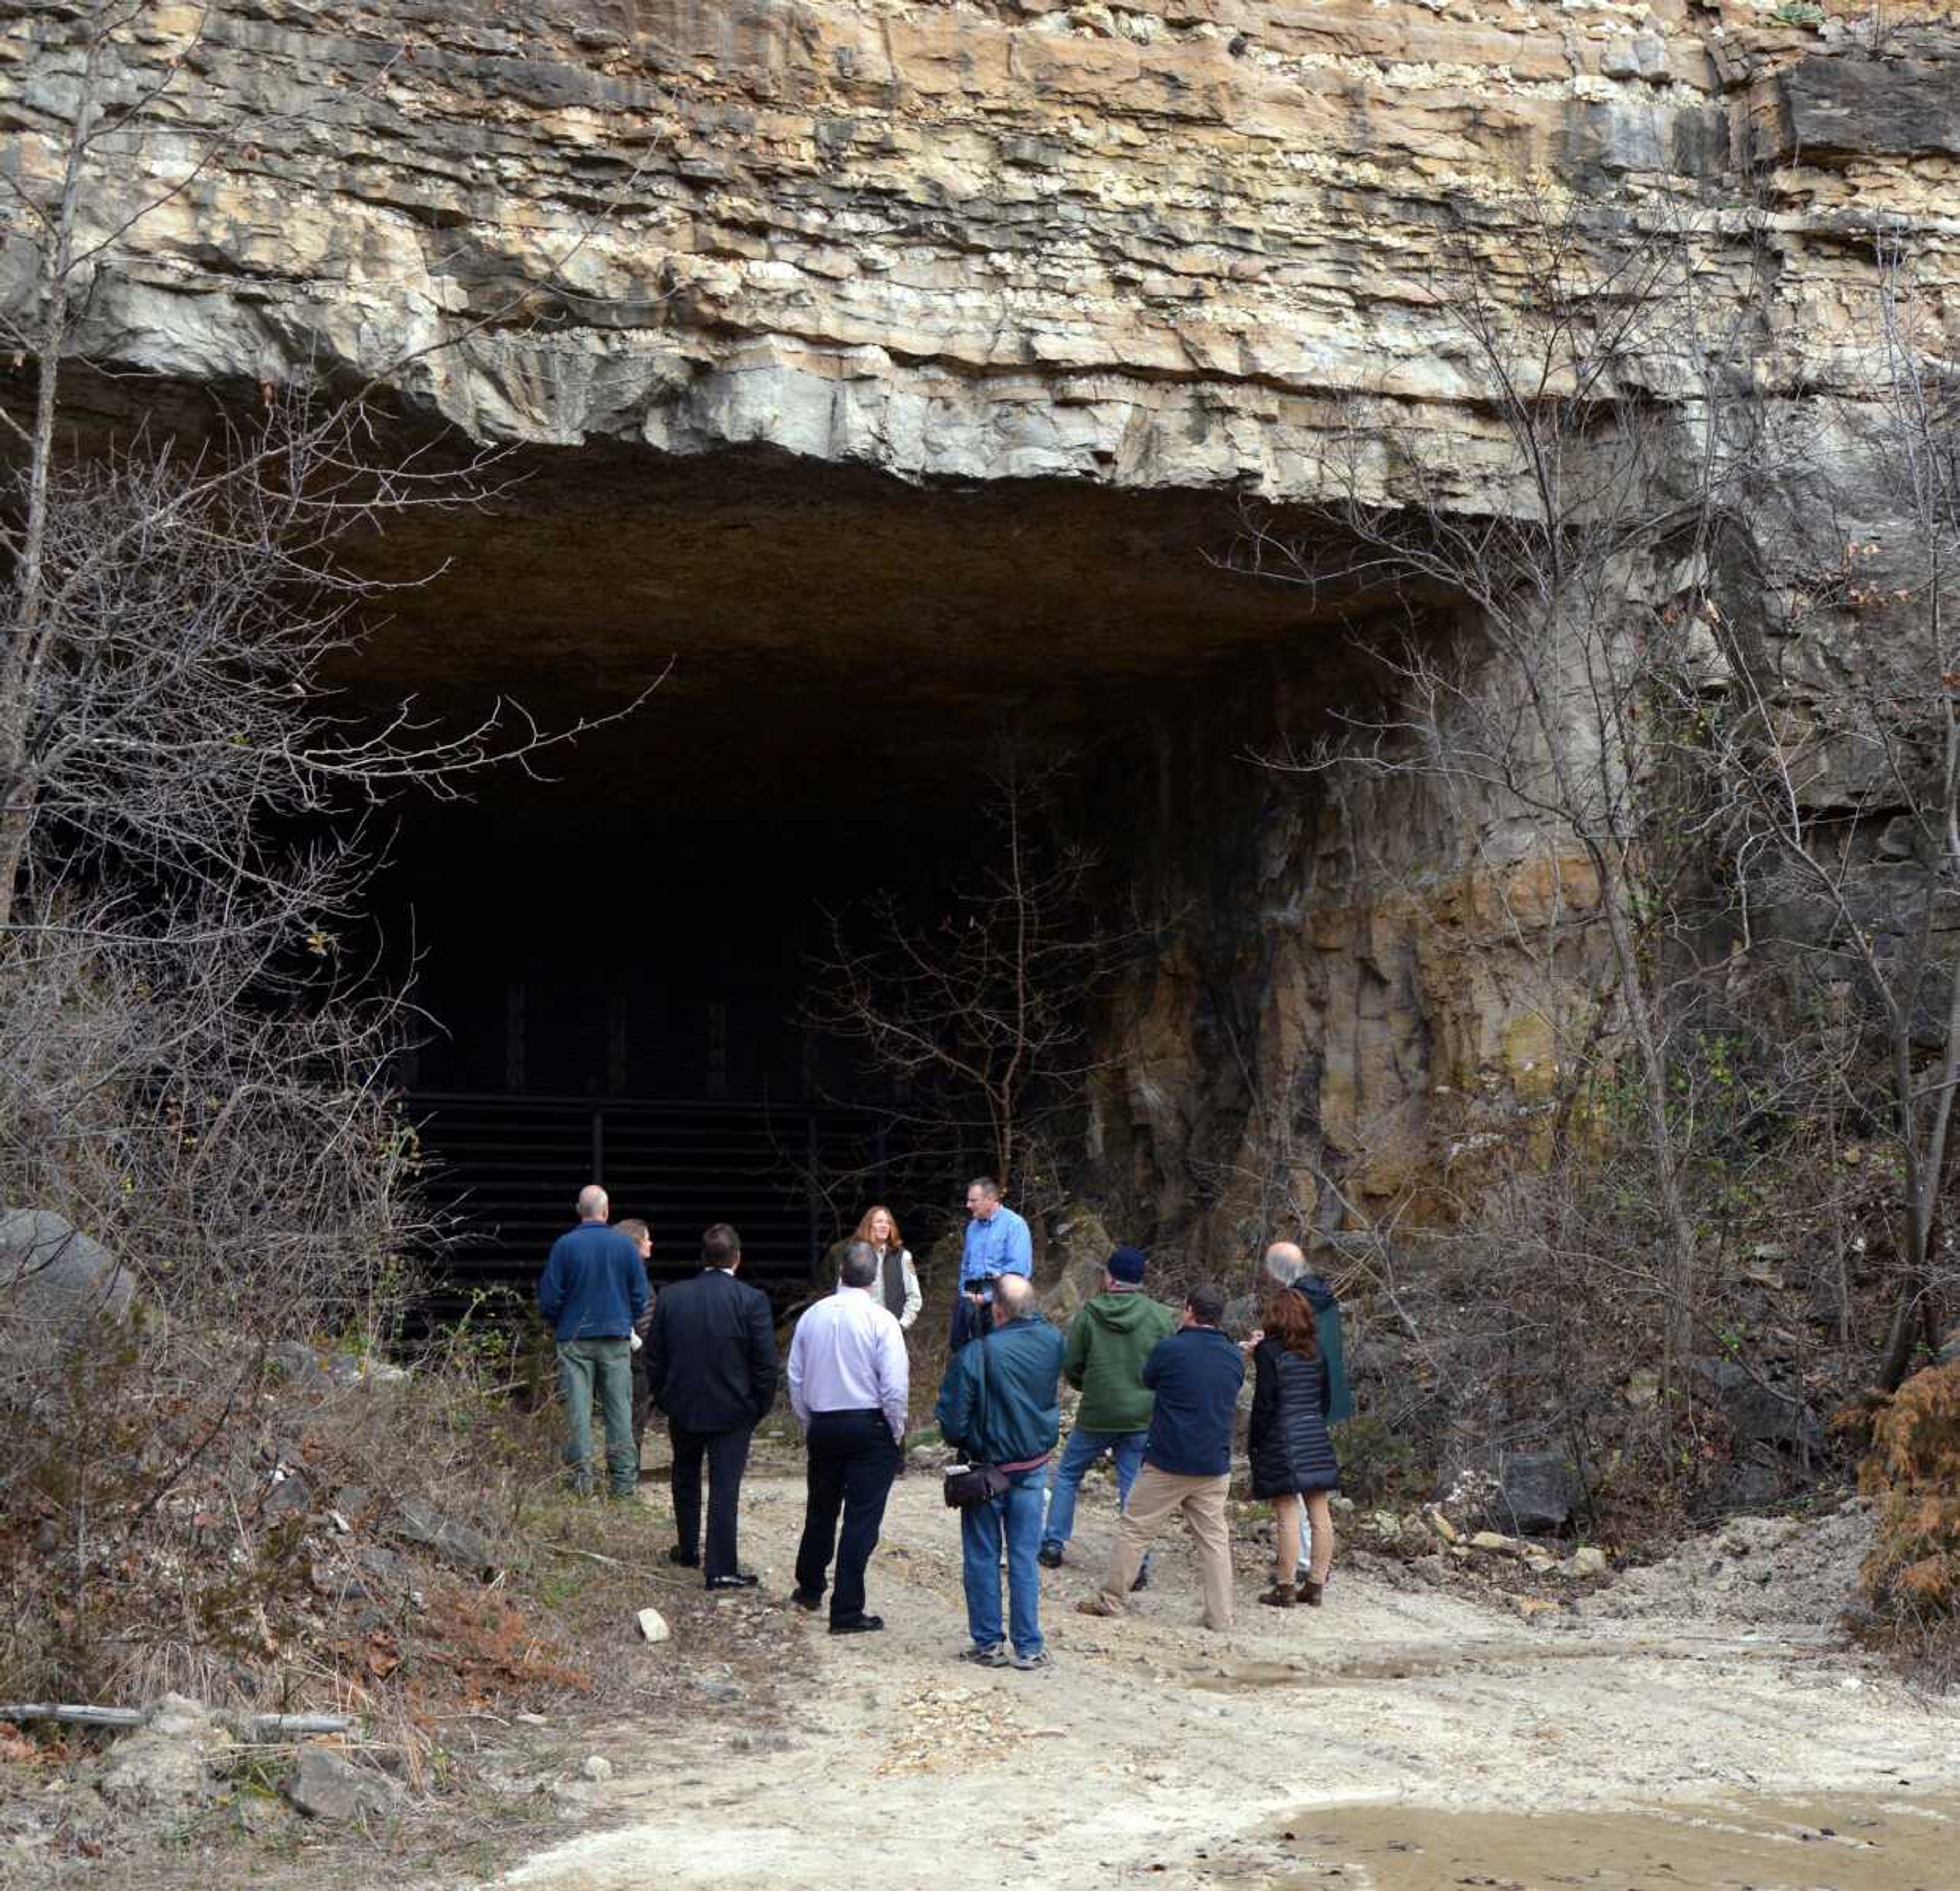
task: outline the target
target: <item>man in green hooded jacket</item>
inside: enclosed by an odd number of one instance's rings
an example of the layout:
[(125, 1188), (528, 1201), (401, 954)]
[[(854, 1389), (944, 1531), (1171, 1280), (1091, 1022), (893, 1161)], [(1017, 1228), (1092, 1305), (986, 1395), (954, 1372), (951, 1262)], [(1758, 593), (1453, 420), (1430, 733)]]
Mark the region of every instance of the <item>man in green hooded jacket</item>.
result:
[[(1154, 1400), (1141, 1380), (1142, 1367), (1153, 1348), (1177, 1325), (1177, 1314), (1143, 1291), (1146, 1257), (1134, 1247), (1116, 1248), (1105, 1265), (1104, 1289), (1080, 1310), (1070, 1324), (1063, 1362), (1064, 1375), (1082, 1392), (1074, 1428), (1053, 1479), (1039, 1558), (1046, 1568), (1060, 1567), (1072, 1531), (1079, 1485), (1087, 1470), (1107, 1453), (1115, 1458), (1120, 1506), (1126, 1501), (1141, 1465)], [(1134, 1585), (1141, 1588), (1149, 1581), (1147, 1557)]]

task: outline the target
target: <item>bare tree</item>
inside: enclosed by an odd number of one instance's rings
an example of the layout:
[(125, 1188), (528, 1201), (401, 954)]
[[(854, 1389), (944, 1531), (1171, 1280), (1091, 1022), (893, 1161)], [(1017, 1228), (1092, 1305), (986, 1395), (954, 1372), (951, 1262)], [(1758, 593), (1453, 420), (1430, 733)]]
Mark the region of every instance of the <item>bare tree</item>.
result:
[(889, 892), (832, 915), (830, 947), (817, 964), (807, 1020), (813, 1029), (851, 1046), (895, 1087), (892, 1112), (901, 1142), (935, 1162), (985, 1167), (1030, 1199), (1052, 1178), (1052, 1126), (1079, 1098), (1081, 1082), (1093, 1067), (1088, 1005), (1114, 973), (1129, 934), (1100, 922), (1090, 896), (1095, 856), (1059, 832), (1060, 767), (1054, 763), (1034, 770), (1015, 766), (990, 780), (990, 801), (979, 811), (975, 858), (937, 913), (922, 917)]
[[(1534, 861), (1555, 913), (1603, 934), (1603, 1011), (1582, 978), (1568, 977), (1558, 1028), (1568, 1047), (1622, 1047), (1643, 1124), (1666, 1272), (1667, 1364), (1677, 1380), (1692, 1346), (1698, 1286), (1697, 1240), (1670, 1100), (1666, 1015), (1647, 935), (1659, 903), (1651, 791), (1658, 750), (1644, 715), (1656, 652), (1647, 610), (1665, 562), (1693, 561), (1728, 471), (1723, 448), (1724, 375), (1733, 371), (1742, 323), (1710, 334), (1692, 288), (1698, 232), (1687, 221), (1631, 226), (1532, 194), (1506, 221), (1501, 262), (1491, 232), (1462, 227), (1450, 247), (1446, 286), (1431, 302), (1437, 345), (1497, 429), (1486, 459), (1469, 469), (1442, 463), (1389, 403), (1356, 409), (1320, 469), (1333, 527), (1306, 536), (1269, 515), (1250, 515), (1239, 560), (1244, 568), (1293, 584), (1368, 591), (1405, 599), (1413, 629), (1398, 650), (1376, 650), (1388, 707), (1353, 715), (1335, 740), (1266, 759), (1281, 768), (1422, 778), (1441, 791), (1499, 887)], [(1582, 1060), (1567, 1057), (1557, 1123), (1568, 1125)], [(1672, 412), (1656, 402), (1660, 393), (1685, 396)]]
[(1815, 564), (1779, 584), (1750, 514), (1735, 517), (1727, 533), (1743, 582), (1701, 611), (1725, 671), (1720, 696), (1698, 721), (1691, 760), (1708, 774), (1710, 838), (1741, 866), (1736, 879), (1750, 944), (1799, 962), (1804, 985), (1786, 1004), (1819, 1031), (1847, 1027), (1860, 1051), (1819, 1066), (1843, 1107), (1866, 1109), (1895, 1162), (1895, 1278), (1878, 1376), (1888, 1390), (1904, 1378), (1941, 1265), (1943, 1194), (1950, 1179), (1954, 1102), (1960, 1074), (1960, 377), (1914, 279), (1914, 258), (1897, 237), (1882, 235), (1868, 316), (1853, 330), (1863, 348), (1861, 399), (1844, 406), (1848, 497), (1822, 506), (1809, 489), (1777, 494), (1773, 477), (1755, 482), (1764, 508), (1780, 517), (1793, 507), (1812, 514), (1806, 537), (1824, 546)]
[(531, 759), (638, 704), (609, 705), (587, 721), (549, 733), (502, 706), (470, 727), (442, 726), (409, 703), (378, 718), (355, 713), (323, 679), (356, 649), (388, 588), (355, 573), (348, 553), (406, 515), (479, 506), (497, 492), (498, 456), (402, 445), (377, 421), (361, 391), (261, 388), (259, 407), (190, 439), (140, 425), (123, 437), (75, 438), (63, 417), (63, 380), (95, 281), (130, 231), (268, 128), (258, 119), (221, 128), (173, 180), (103, 218), (94, 193), (116, 166), (135, 176), (165, 95), (185, 80), (205, 17), (168, 22), (180, 49), (152, 68), (123, 57), (151, 10), (133, 0), (103, 0), (55, 24), (76, 62), (67, 138), (53, 171), (3, 170), (10, 250), (30, 263), (1, 317), (29, 400), (0, 415), (14, 448), (0, 480), (0, 996), (8, 1039), (24, 1047), (0, 1076), (0, 1151), (9, 1189), (138, 1237), (178, 1274), (237, 1288), (250, 1257), (316, 1263), (278, 1267), (282, 1320), (304, 1325), (317, 1304), (299, 1289), (329, 1248), (384, 1258), (402, 1245), (392, 1218), (411, 1138), (388, 1118), (383, 1073), (409, 1024), (403, 998), (368, 978), (359, 945), (362, 893), (375, 855), (369, 810), (406, 790), (453, 795), (487, 767)]
[(390, 1064), (419, 1023), (364, 908), (388, 802), (406, 792), (457, 795), (491, 766), (519, 766), (638, 705), (609, 702), (574, 726), (547, 732), (508, 706), (461, 727), (406, 704), (374, 715), (336, 692), (389, 591), (360, 571), (362, 545), (404, 519), (484, 505), (499, 492), (496, 454), (414, 442), (368, 396), (301, 373), (195, 432), (102, 422), (69, 396), (83, 374), (141, 403), (144, 380), (104, 363), (78, 371), (91, 300), (132, 228), (269, 128), (263, 118), (228, 125), (145, 195), (146, 151), (192, 65), (203, 16), (100, 1), (39, 11), (65, 142), (24, 143), (0, 169), (7, 254), (0, 325), (0, 1199), (57, 1211), (135, 1266), (144, 1308), (170, 1318), (75, 1332), (64, 1350), (34, 1345), (19, 1279), (0, 1280), (0, 1511), (39, 1521), (0, 1593), (0, 1638), (10, 1664), (27, 1651), (52, 1676), (119, 1670), (117, 1597), (134, 1571), (165, 1571), (200, 1663), (223, 1636), (198, 1611), (256, 1608), (258, 1565), (212, 1557), (183, 1489), (199, 1465), (227, 1462), (253, 1491), (259, 1386), (282, 1341), (372, 1347), (405, 1304), (417, 1256), (440, 1231), (422, 1201), (418, 1143), (393, 1095)]

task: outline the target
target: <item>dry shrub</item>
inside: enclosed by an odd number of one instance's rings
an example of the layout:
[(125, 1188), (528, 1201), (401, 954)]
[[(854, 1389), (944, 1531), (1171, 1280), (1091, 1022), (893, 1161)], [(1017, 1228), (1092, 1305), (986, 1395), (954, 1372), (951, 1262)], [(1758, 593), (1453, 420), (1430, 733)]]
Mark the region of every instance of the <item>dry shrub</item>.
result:
[(1960, 1360), (1926, 1369), (1906, 1381), (1875, 1419), (1873, 1452), (1861, 1470), (1861, 1486), (1876, 1504), (1878, 1541), (1862, 1572), (1864, 1588), (1884, 1618), (1918, 1626), (1960, 1610)]
[[(588, 1686), (584, 1608), (558, 1606), (563, 1565), (543, 1546), (569, 1536), (635, 1565), (649, 1558), (653, 1520), (640, 1506), (578, 1508), (557, 1494), (558, 1416), (510, 1399), (452, 1357), (402, 1380), (332, 1384), (254, 1344), (205, 1342), (203, 1374), (192, 1374), (183, 1331), (152, 1336), (107, 1329), (68, 1361), (39, 1399), (7, 1411), (4, 1438), (11, 1500), (0, 1509), (0, 1696), (144, 1705), (168, 1690), (253, 1711), (354, 1710), (405, 1727), (495, 1696), (548, 1704)], [(496, 1593), (476, 1587), (471, 1558), (432, 1550), (402, 1526), (415, 1507), (480, 1539), (504, 1577)], [(615, 1623), (631, 1616), (609, 1595), (606, 1612)]]
[(452, 1584), (431, 1601), (428, 1620), (443, 1660), (456, 1675), (466, 1705), (473, 1708), (515, 1690), (541, 1686), (588, 1691), (592, 1681), (589, 1673), (570, 1665), (562, 1645), (541, 1633), (524, 1613), (501, 1594), (468, 1591)]

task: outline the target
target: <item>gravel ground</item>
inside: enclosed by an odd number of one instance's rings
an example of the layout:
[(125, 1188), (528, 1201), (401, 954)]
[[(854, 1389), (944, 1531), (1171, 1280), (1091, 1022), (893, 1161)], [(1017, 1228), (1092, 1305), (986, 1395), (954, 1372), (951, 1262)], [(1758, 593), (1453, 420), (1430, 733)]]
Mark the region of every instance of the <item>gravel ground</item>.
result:
[[(1398, 1804), (1414, 1814), (1605, 1817), (1619, 1807), (1764, 1802), (1764, 1795), (1945, 1794), (1960, 1786), (1960, 1706), (1929, 1705), (1838, 1641), (1832, 1625), (1863, 1549), (1864, 1519), (1854, 1510), (1814, 1523), (1743, 1520), (1580, 1605), (1522, 1619), (1500, 1601), (1388, 1580), (1364, 1559), (1338, 1571), (1323, 1610), (1259, 1608), (1258, 1549), (1242, 1543), (1236, 1629), (1216, 1636), (1199, 1627), (1195, 1568), (1181, 1537), (1160, 1552), (1158, 1580), (1131, 1620), (1095, 1622), (1072, 1611), (1097, 1574), (1112, 1526), (1106, 1486), (1090, 1487), (1068, 1566), (1045, 1580), (1044, 1620), (1056, 1660), (1047, 1673), (975, 1671), (954, 1659), (964, 1640), (956, 1526), (931, 1476), (896, 1486), (870, 1586), (885, 1634), (833, 1640), (784, 1603), (803, 1504), (799, 1480), (769, 1466), (745, 1491), (744, 1554), (767, 1578), (758, 1595), (726, 1603), (781, 1625), (775, 1692), (784, 1716), (765, 1758), (728, 1727), (660, 1727), (594, 1796), (597, 1829), (535, 1854), (501, 1881), (514, 1891), (620, 1891), (645, 1885), (801, 1891), (1145, 1882), (1157, 1886), (1305, 1883), (1289, 1830), (1306, 1810)], [(1332, 1883), (1387, 1885), (1380, 1869), (1333, 1864)]]
[(1662, 1562), (1625, 1571), (1611, 1587), (1578, 1605), (1580, 1615), (1595, 1622), (1669, 1622), (1746, 1628), (1778, 1627), (1812, 1635), (1828, 1631), (1855, 1595), (1858, 1571), (1873, 1544), (1873, 1526), (1863, 1504), (1854, 1501), (1829, 1514), (1811, 1517), (1739, 1517), (1710, 1535), (1691, 1539)]

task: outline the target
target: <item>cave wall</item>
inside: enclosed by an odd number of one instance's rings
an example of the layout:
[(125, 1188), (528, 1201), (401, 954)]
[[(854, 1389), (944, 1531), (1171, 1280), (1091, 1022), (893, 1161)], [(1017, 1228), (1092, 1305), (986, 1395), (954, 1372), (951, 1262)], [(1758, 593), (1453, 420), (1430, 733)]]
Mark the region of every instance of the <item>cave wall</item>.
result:
[[(1309, 504), (1325, 493), (1328, 441), (1373, 406), (1392, 411), (1454, 504), (1503, 506), (1504, 437), (1429, 300), (1468, 266), (1500, 310), (1524, 289), (1513, 240), (1527, 187), (1578, 195), (1602, 240), (1696, 209), (1699, 274), (1755, 323), (1765, 393), (1839, 414), (1863, 398), (1857, 359), (1879, 220), (1914, 236), (1930, 307), (1960, 317), (1960, 44), (1933, 7), (1887, 11), (1888, 38), (1743, 0), (1662, 0), (1637, 9), (1524, 0), (1139, 0), (1122, 7), (1042, 0), (517, 0), (152, 7), (117, 46), (110, 90), (125, 101), (179, 59), (170, 88), (103, 148), (81, 209), (83, 240), (105, 240), (72, 349), (90, 360), (228, 393), (321, 371), (376, 379), (410, 411), (485, 441), (606, 451), (625, 486), (635, 462), (756, 447), (937, 485), (1045, 479)], [(1289, 1139), (1347, 1155), (1357, 1199), (1433, 1195), (1479, 1088), (1529, 1092), (1546, 1058), (1544, 984), (1580, 972), (1561, 941), (1521, 950), (1517, 922), (1583, 907), (1571, 861), (1522, 853), (1414, 789), (1290, 781), (1246, 763), (1243, 731), (1277, 729), (1324, 657), (1304, 651), (1153, 725), (1145, 750), (1158, 817), (1132, 866), (1166, 923), (1114, 1014), (1087, 1135), (1100, 1173), (1160, 1232), (1222, 1251), (1276, 1191), (1303, 1217), (1329, 1212), (1309, 1163), (1272, 1163)], [(57, 164), (78, 65), (64, 13), (0, 1), (0, 95), (11, 167), (44, 179)], [(8, 237), (0, 299), (18, 311), (33, 292), (24, 246)], [(1364, 469), (1385, 502), (1401, 496), (1392, 457)], [(140, 408), (142, 380), (108, 383)]]

